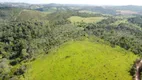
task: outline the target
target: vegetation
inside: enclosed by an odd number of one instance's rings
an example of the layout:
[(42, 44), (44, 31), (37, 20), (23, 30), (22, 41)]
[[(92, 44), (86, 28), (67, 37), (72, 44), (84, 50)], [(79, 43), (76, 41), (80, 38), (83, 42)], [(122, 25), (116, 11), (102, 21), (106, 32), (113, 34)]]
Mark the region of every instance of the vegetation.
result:
[(18, 17), (14, 19), (17, 21), (25, 21), (30, 20), (28, 21), (35, 20), (47, 20), (46, 17), (47, 19), (46, 14), (43, 13), (38, 11), (30, 10), (23, 10), (16, 16)]
[[(45, 80), (49, 79), (54, 80), (73, 80), (73, 79), (77, 80), (81, 79), (86, 80), (107, 80), (105, 79), (111, 80), (115, 79), (119, 80), (123, 80), (125, 79), (130, 80), (133, 78), (132, 77), (128, 71), (129, 71), (130, 67), (135, 59), (138, 57), (132, 53), (121, 48), (117, 46), (118, 47), (113, 48), (108, 45), (101, 40), (97, 39), (87, 39), (79, 41), (70, 41), (64, 44), (59, 48), (55, 51), (50, 53), (46, 56), (42, 56), (38, 59), (29, 64), (29, 69), (25, 75), (26, 77), (26, 79), (35, 80)], [(41, 67), (42, 65), (42, 69)], [(118, 70), (119, 68), (119, 72)]]
[(18, 8), (4, 7), (0, 7), (0, 24), (14, 20), (22, 9), (23, 8)]
[[(117, 79), (121, 80), (125, 79), (129, 80), (133, 77), (129, 73), (131, 69), (133, 62), (137, 58), (142, 56), (142, 22), (141, 24), (142, 18), (140, 10), (140, 7), (132, 6), (124, 6), (126, 7), (118, 6), (92, 6), (70, 5), (51, 4), (43, 5), (35, 5), (20, 3), (0, 3), (0, 80), (18, 80), (23, 79), (36, 80), (42, 80), (46, 79), (57, 80), (81, 79), (83, 80), (87, 79), (92, 80), (96, 79), (98, 80), (109, 79), (107, 80)], [(124, 15), (118, 14), (117, 10), (123, 11), (123, 10), (137, 13), (137, 15), (129, 14)], [(95, 35), (95, 38), (87, 39), (91, 37)], [(134, 10), (129, 8), (134, 7)], [(38, 68), (42, 66), (44, 68)], [(82, 68), (84, 70), (78, 70)], [(120, 72), (116, 71), (119, 69)], [(83, 37), (84, 39), (79, 39)]]
[[(65, 42), (68, 40), (73, 39), (79, 36), (84, 34), (82, 31), (82, 29), (78, 27), (76, 27), (70, 24), (69, 26), (69, 24), (57, 26), (51, 26), (48, 24), (44, 24), (46, 23), (35, 21), (37, 22), (24, 21), (22, 22), (12, 22), (8, 24), (10, 25), (3, 25), (0, 30), (1, 34), (0, 39), (0, 54), (2, 58), (1, 60), (5, 59), (9, 61), (10, 62), (5, 62), (5, 65), (9, 65), (14, 66), (21, 63), (21, 62), (26, 61), (30, 59), (34, 59), (36, 56), (37, 55), (43, 53), (48, 53), (48, 50)], [(16, 71), (11, 68), (8, 68), (11, 70), (5, 75), (1, 75), (2, 80), (3, 79), (6, 79), (12, 77), (11, 74), (15, 74)], [(6, 70), (8, 69), (3, 69)], [(4, 72), (6, 71), (1, 71)], [(2, 62), (3, 64), (3, 61)]]
[(90, 17), (84, 18), (76, 16), (73, 16), (68, 19), (73, 23), (78, 22), (93, 23), (96, 23), (102, 20), (103, 19), (105, 18), (103, 17)]
[(88, 24), (85, 30), (85, 31), (91, 35), (92, 35), (92, 34), (101, 38), (107, 41), (109, 41), (112, 45), (113, 46), (118, 45), (127, 50), (129, 50), (137, 54), (141, 55), (142, 49), (142, 43), (141, 41), (142, 37), (140, 36), (142, 33), (141, 29), (136, 27), (135, 26), (128, 23), (120, 23), (120, 24), (116, 26), (112, 25), (108, 25), (108, 24), (116, 22), (117, 19), (111, 18), (107, 18), (109, 19), (103, 20), (100, 22), (96, 24)]
[(137, 17), (129, 18), (128, 21), (130, 22), (138, 25), (142, 27), (142, 16), (135, 16)]

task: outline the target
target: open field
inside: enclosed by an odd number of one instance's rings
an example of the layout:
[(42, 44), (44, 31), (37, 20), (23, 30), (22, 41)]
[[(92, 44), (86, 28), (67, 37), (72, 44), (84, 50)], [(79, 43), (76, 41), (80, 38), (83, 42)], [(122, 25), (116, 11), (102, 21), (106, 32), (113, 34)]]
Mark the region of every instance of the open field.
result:
[(133, 62), (137, 57), (137, 56), (130, 52), (118, 47), (113, 48), (106, 44), (90, 40), (91, 39), (85, 39), (87, 40), (77, 41), (71, 41), (64, 44), (57, 49), (47, 55), (40, 58), (34, 61), (29, 65), (29, 70), (26, 72), (25, 77), (26, 75), (26, 80), (132, 80), (132, 76), (130, 76), (129, 72), (130, 68), (133, 63)]
[(76, 22), (82, 22), (82, 21), (86, 23), (95, 23), (100, 21), (106, 18), (102, 17), (89, 17), (85, 18), (77, 16), (73, 16), (68, 19), (73, 23)]

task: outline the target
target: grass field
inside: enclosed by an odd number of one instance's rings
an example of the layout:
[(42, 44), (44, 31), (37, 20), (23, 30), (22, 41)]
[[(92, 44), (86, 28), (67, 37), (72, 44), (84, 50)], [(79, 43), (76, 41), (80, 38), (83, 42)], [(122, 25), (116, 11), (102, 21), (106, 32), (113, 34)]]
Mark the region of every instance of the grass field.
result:
[(76, 22), (83, 22), (81, 21), (88, 23), (95, 23), (100, 21), (105, 18), (103, 17), (89, 17), (85, 18), (77, 16), (73, 16), (68, 19), (73, 23)]
[(128, 71), (133, 63), (133, 62), (137, 57), (137, 56), (130, 52), (118, 47), (113, 48), (106, 44), (95, 41), (89, 40), (91, 39), (85, 39), (87, 40), (77, 41), (71, 41), (66, 43), (61, 46), (56, 50), (53, 51), (47, 55), (40, 58), (30, 63), (29, 69), (25, 75), (26, 76), (25, 80), (133, 80)]

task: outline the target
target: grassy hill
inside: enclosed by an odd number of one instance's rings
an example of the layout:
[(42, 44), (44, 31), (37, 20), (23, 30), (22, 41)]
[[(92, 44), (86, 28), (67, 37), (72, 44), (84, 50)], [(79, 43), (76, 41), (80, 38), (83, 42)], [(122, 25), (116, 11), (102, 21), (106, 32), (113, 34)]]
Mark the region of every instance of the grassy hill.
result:
[(78, 41), (71, 41), (66, 43), (61, 46), (56, 50), (52, 51), (52, 52), (45, 56), (45, 55), (38, 59), (30, 63), (29, 68), (25, 75), (26, 76), (26, 80), (131, 80), (132, 78), (129, 73), (128, 71), (130, 70), (131, 64), (133, 64), (133, 61), (138, 57), (132, 53), (121, 48), (117, 46), (118, 47), (113, 48), (111, 47), (107, 44), (100, 40), (96, 39), (95, 38), (96, 42), (92, 39), (84, 39), (86, 40)]
[(18, 20), (22, 21), (25, 20), (23, 21), (28, 20), (44, 20), (48, 17), (46, 16), (47, 14), (39, 11), (31, 10), (24, 10), (20, 12), (17, 16), (18, 17), (14, 19), (18, 21), (20, 21)]

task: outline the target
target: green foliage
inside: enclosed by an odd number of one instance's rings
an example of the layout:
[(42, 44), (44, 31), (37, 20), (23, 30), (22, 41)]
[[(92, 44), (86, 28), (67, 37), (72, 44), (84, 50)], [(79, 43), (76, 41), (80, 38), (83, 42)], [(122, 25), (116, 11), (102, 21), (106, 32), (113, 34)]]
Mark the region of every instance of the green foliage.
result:
[(73, 23), (79, 22), (90, 23), (96, 23), (104, 19), (106, 17), (89, 17), (85, 18), (77, 16), (73, 16), (68, 19)]
[(121, 24), (114, 26), (115, 25), (110, 25), (108, 24), (114, 23), (115, 20), (111, 19), (105, 19), (107, 20), (103, 20), (97, 24), (88, 24), (85, 30), (87, 33), (92, 35), (92, 34), (101, 38), (108, 41), (112, 44), (112, 46), (118, 45), (126, 49), (127, 50), (129, 50), (137, 54), (141, 55), (142, 53), (141, 54), (142, 50), (142, 41), (141, 43), (142, 36), (141, 38), (142, 33), (141, 29), (138, 28), (133, 25), (132, 25), (128, 23), (119, 23)]
[[(19, 64), (24, 61), (27, 61), (31, 59), (36, 57), (37, 55), (45, 53), (48, 53), (49, 50), (71, 39), (74, 39), (82, 35), (84, 35), (83, 30), (84, 29), (80, 28), (74, 26), (70, 24), (63, 25), (59, 25), (53, 26), (49, 24), (43, 23), (45, 22), (35, 21), (21, 21), (19, 22), (10, 22), (10, 23), (6, 25), (3, 25), (2, 24), (0, 32), (3, 34), (0, 37), (0, 53), (2, 56), (2, 58), (7, 58), (10, 62), (10, 66), (14, 66)], [(12, 77), (12, 75), (16, 75), (18, 76), (23, 74), (24, 72), (24, 71), (20, 69), (17, 71), (12, 71), (12, 74), (8, 73), (5, 75), (10, 75), (6, 78), (5, 76), (4, 80), (10, 77)], [(3, 73), (2, 73), (1, 77), (5, 74)], [(4, 72), (6, 71), (1, 71)]]
[(142, 16), (135, 16), (137, 17), (129, 18), (128, 20), (129, 22), (140, 25), (142, 28)]
[(22, 9), (23, 8), (18, 8), (4, 7), (0, 7), (0, 17), (2, 20), (11, 21), (15, 19), (18, 14)]
[[(45, 79), (42, 76), (46, 75), (49, 80), (54, 76), (55, 80), (60, 79), (86, 79), (90, 80), (95, 78), (99, 80), (106, 79), (124, 79), (124, 76), (121, 76), (120, 73), (116, 73), (118, 67), (126, 77), (125, 79), (129, 80), (131, 77), (127, 71), (129, 71), (129, 67), (132, 62), (137, 56), (129, 52), (131, 51), (137, 54), (142, 55), (142, 38), (141, 21), (141, 17), (135, 17), (131, 18), (126, 16), (121, 18), (121, 19), (117, 17), (109, 15), (103, 15), (106, 14), (110, 14), (115, 15), (116, 11), (112, 9), (108, 8), (89, 6), (85, 7), (79, 6), (63, 6), (51, 4), (52, 5), (42, 5), (44, 6), (37, 5), (33, 5), (26, 7), (31, 9), (16, 8), (6, 7), (0, 7), (0, 80), (19, 80), (20, 77), (27, 79), (27, 76), (23, 76), (30, 74), (32, 80), (34, 76), (35, 77), (40, 80)], [(74, 41), (75, 40), (82, 36), (88, 37), (94, 35), (106, 41), (110, 42), (112, 47), (109, 45), (105, 45), (105, 43), (100, 43), (100, 40), (97, 39), (95, 42), (85, 41)], [(32, 74), (27, 72), (28, 68), (29, 70), (28, 62), (33, 61), (35, 60), (35, 63), (31, 63), (34, 65), (32, 69), (36, 72)], [(36, 60), (41, 54), (48, 54), (47, 59), (45, 57), (45, 62)], [(61, 47), (55, 54), (49, 52), (54, 51), (56, 47)], [(77, 23), (72, 24), (70, 18), (75, 17), (76, 18), (72, 20)], [(116, 46), (117, 45), (128, 50), (128, 52)], [(80, 12), (84, 10), (91, 11), (91, 13), (87, 12)], [(73, 41), (74, 42), (69, 42), (61, 46), (59, 46), (68, 41)], [(99, 75), (101, 70), (103, 71), (103, 75)], [(103, 63), (103, 64), (98, 63), (97, 59)], [(75, 60), (71, 64), (69, 60)], [(108, 60), (113, 58), (114, 59), (109, 62)], [(43, 66), (42, 71), (39, 67)], [(38, 78), (36, 74), (40, 74)], [(110, 76), (111, 75), (114, 77), (110, 78)], [(66, 63), (63, 66), (62, 63)], [(84, 70), (78, 70), (82, 68)], [(123, 63), (125, 65), (120, 65)], [(127, 64), (124, 62), (128, 62)], [(53, 67), (55, 70), (54, 72)], [(57, 73), (60, 72), (61, 74)]]
[(66, 19), (71, 15), (67, 14), (67, 12), (59, 12), (61, 11), (57, 12), (47, 15), (50, 17), (48, 17), (49, 23), (51, 23), (57, 25), (61, 25), (70, 23), (70, 21)]
[[(50, 23), (52, 23), (57, 25), (61, 24), (60, 25), (64, 24), (68, 24), (72, 22), (72, 16), (78, 16), (80, 17), (78, 18), (83, 17), (84, 20), (85, 18), (87, 19), (83, 21), (87, 22), (87, 20), (90, 20), (88, 22), (94, 22), (92, 21), (97, 22), (95, 20), (99, 21), (99, 20), (103, 19), (103, 15), (95, 14), (91, 13), (93, 14), (88, 13), (84, 13), (77, 11), (69, 10), (65, 10), (67, 11), (58, 11), (48, 15), (49, 24)], [(80, 18), (79, 21), (82, 21)], [(91, 18), (88, 18), (89, 17)]]
[(109, 17), (109, 18), (103, 20), (97, 23), (100, 24), (105, 24), (105, 25), (113, 23), (117, 21), (117, 19), (113, 17)]
[(37, 20), (47, 20), (46, 14), (38, 11), (30, 10), (23, 10), (20, 12), (19, 13), (15, 19), (17, 21), (27, 21), (30, 20), (28, 21)]
[(8, 73), (10, 72), (10, 68), (8, 64), (9, 63), (7, 59), (5, 58), (4, 58), (0, 60), (0, 80), (8, 79), (9, 78), (9, 74)]

